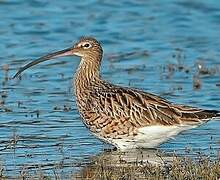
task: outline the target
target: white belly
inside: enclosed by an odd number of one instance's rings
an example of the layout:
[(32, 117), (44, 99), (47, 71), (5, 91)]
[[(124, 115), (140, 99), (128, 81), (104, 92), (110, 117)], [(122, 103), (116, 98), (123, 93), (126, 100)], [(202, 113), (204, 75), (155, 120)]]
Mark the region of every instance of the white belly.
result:
[(122, 139), (113, 139), (111, 140), (114, 145), (118, 148), (122, 150), (138, 148), (153, 148), (158, 146), (162, 143), (168, 140), (174, 136), (178, 134), (183, 131), (193, 128), (198, 127), (196, 126), (189, 126), (184, 125), (174, 126), (167, 126), (155, 125), (153, 126), (144, 127), (139, 129), (138, 130), (138, 135), (137, 135), (133, 137), (126, 137)]

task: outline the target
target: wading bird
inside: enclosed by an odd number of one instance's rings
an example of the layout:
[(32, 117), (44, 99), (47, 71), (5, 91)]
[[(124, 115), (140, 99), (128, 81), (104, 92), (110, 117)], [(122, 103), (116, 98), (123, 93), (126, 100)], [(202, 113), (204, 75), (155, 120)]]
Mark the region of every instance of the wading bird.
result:
[(49, 54), (33, 61), (21, 68), (14, 77), (16, 77), (21, 74), (24, 70), (37, 64), (51, 59), (66, 56), (79, 56), (81, 59), (78, 69), (75, 75), (74, 86), (77, 106), (83, 122), (95, 136), (108, 143), (112, 144), (122, 150), (137, 148), (153, 148), (166, 141), (170, 138), (185, 130), (193, 128), (209, 120), (220, 116), (219, 112), (214, 110), (206, 110), (188, 106), (174, 104), (160, 97), (140, 90), (124, 87), (117, 86), (105, 81), (100, 78), (100, 66), (102, 59), (103, 51), (101, 45), (96, 39), (89, 37), (83, 37), (70, 48)]

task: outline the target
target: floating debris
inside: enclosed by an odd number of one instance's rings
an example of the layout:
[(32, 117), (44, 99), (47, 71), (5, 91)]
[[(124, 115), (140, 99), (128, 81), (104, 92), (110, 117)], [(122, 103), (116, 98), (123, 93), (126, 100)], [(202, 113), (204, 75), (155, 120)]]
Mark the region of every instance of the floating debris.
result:
[(201, 89), (201, 85), (202, 85), (201, 81), (198, 77), (194, 76), (193, 77), (193, 89), (196, 90)]
[(181, 85), (177, 85), (173, 87), (172, 90), (175, 91), (179, 91), (183, 90), (183, 86)]
[[(184, 53), (183, 50), (179, 49), (175, 49), (174, 55), (173, 53), (172, 55), (172, 59), (173, 57), (172, 63), (169, 63), (162, 67), (162, 72), (161, 76), (163, 80), (163, 78), (168, 79), (174, 78), (173, 77), (176, 72), (182, 72), (188, 74), (191, 72), (191, 68), (184, 64), (185, 58), (186, 58)], [(175, 62), (173, 64), (173, 61), (177, 61)]]
[(3, 92), (0, 92), (2, 98), (7, 98), (8, 96), (6, 91), (1, 91)]
[(37, 118), (39, 118), (40, 112), (41, 111), (37, 110), (35, 111)]
[(5, 112), (12, 112), (12, 109), (10, 109), (6, 107), (4, 109)]
[(20, 108), (23, 103), (20, 101), (18, 101), (17, 104), (18, 108)]
[(129, 68), (125, 69), (125, 72), (126, 70), (128, 74), (132, 74), (133, 72), (142, 71), (146, 70), (146, 65), (135, 65)]
[(125, 59), (136, 58), (142, 56), (149, 56), (149, 54), (147, 50), (142, 50), (144, 51), (135, 51), (124, 53), (119, 53), (111, 54), (107, 55), (107, 59), (111, 61), (117, 61)]
[(58, 111), (62, 110), (60, 107), (56, 106), (53, 108), (53, 110)]
[(71, 107), (72, 106), (67, 105), (63, 105), (63, 107), (55, 106), (53, 109), (53, 110), (58, 111), (63, 111), (67, 112), (72, 110)]
[(2, 70), (7, 71), (9, 71), (9, 65), (8, 64), (4, 64), (2, 67)]
[(6, 102), (2, 99), (0, 99), (0, 106), (4, 105), (5, 103)]
[(71, 110), (71, 107), (67, 105), (64, 105), (64, 106), (63, 110), (67, 112)]
[(216, 67), (207, 67), (203, 61), (202, 60), (198, 60), (200, 61), (196, 62), (197, 71), (199, 75), (214, 75), (219, 72), (219, 68), (215, 66)]

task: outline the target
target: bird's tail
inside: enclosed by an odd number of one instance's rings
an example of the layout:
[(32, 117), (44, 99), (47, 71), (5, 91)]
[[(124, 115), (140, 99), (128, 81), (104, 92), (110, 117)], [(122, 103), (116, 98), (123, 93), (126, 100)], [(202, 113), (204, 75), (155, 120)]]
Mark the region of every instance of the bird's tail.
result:
[(220, 120), (220, 111), (217, 111), (216, 113), (216, 117), (215, 115), (214, 119), (219, 120)]
[(205, 110), (205, 112), (209, 113), (211, 116), (210, 115), (211, 119), (219, 119), (220, 121), (220, 111), (216, 110)]

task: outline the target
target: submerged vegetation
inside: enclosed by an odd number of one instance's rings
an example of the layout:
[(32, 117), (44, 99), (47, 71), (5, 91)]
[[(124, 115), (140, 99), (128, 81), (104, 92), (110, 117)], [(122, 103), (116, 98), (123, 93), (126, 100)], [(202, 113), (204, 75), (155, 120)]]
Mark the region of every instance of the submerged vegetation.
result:
[(174, 157), (172, 163), (165, 164), (161, 166), (162, 165), (157, 165), (149, 163), (137, 164), (139, 163), (129, 163), (131, 164), (123, 163), (117, 165), (113, 162), (107, 163), (107, 160), (101, 159), (98, 160), (94, 163), (84, 168), (77, 174), (72, 177), (79, 179), (120, 179), (177, 179), (181, 180), (190, 179), (190, 180), (197, 179), (216, 179), (216, 180), (220, 178), (220, 163), (219, 159), (215, 160), (211, 160), (206, 157), (201, 158), (196, 161), (193, 161), (192, 158), (187, 157), (181, 158)]
[(218, 180), (220, 177), (220, 157), (216, 156), (215, 158), (199, 154), (195, 157), (186, 155), (184, 156), (178, 156), (174, 154), (167, 155), (154, 150), (147, 150), (141, 151), (137, 150), (137, 151), (128, 152), (124, 153), (115, 151), (105, 152), (93, 158), (89, 163), (82, 165), (80, 169), (76, 170), (74, 167), (70, 167), (70, 171), (67, 173), (63, 173), (59, 166), (56, 164), (50, 164), (50, 167), (46, 168), (42, 166), (33, 166), (25, 167), (20, 170), (20, 174), (13, 176), (6, 176), (7, 173), (3, 166), (0, 166), (0, 179), (43, 179), (47, 180), (54, 179), (60, 180), (61, 179), (82, 179), (95, 180), (99, 179), (106, 180), (115, 180), (152, 179), (167, 179), (190, 180), (204, 179), (211, 180)]

